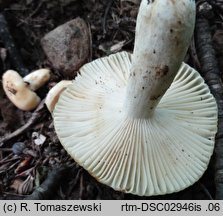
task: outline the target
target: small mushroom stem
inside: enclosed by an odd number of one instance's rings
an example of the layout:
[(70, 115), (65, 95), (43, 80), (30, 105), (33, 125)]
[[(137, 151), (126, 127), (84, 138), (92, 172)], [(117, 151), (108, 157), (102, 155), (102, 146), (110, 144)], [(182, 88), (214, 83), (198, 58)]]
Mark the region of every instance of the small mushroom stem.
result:
[(127, 115), (134, 118), (149, 118), (154, 112), (155, 108), (164, 94), (171, 84), (186, 54), (193, 33), (195, 21), (195, 0), (156, 0), (154, 1), (142, 0), (139, 10), (136, 27), (135, 44), (133, 54), (129, 80), (127, 86), (126, 96), (124, 105), (127, 110)]

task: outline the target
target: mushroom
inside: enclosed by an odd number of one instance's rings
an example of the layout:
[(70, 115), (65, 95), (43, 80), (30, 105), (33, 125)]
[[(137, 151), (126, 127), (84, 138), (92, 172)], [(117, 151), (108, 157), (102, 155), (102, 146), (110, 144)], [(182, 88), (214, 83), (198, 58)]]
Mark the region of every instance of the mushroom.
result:
[(215, 100), (199, 73), (183, 62), (192, 36), (195, 20), (195, 1), (187, 0), (172, 1), (168, 0), (158, 0), (152, 1), (142, 0), (137, 19), (135, 42), (133, 54), (122, 52), (98, 59), (83, 66), (75, 80), (61, 95), (53, 112), (54, 123), (56, 132), (63, 146), (74, 159), (78, 163), (100, 182), (109, 186), (116, 190), (143, 196), (160, 195), (180, 191), (196, 182), (203, 174), (207, 167), (214, 148), (214, 140), (217, 128), (217, 108)]
[(22, 78), (17, 72), (12, 70), (9, 70), (4, 73), (2, 78), (3, 82), (3, 88), (7, 96), (16, 107), (24, 111), (29, 111), (37, 107), (40, 102), (40, 98), (38, 97), (36, 93), (29, 89), (29, 88)]
[(52, 112), (54, 109), (55, 105), (57, 102), (61, 93), (66, 89), (68, 85), (72, 84), (72, 81), (68, 80), (63, 80), (58, 83), (52, 88), (51, 88), (46, 97), (45, 102), (46, 105), (49, 111)]
[(23, 78), (23, 80), (29, 84), (29, 88), (34, 91), (35, 91), (44, 85), (50, 78), (50, 70), (45, 68), (37, 70), (36, 70), (30, 73)]
[(3, 82), (3, 88), (6, 94), (13, 104), (18, 108), (24, 111), (28, 111), (32, 110), (37, 107), (40, 102), (40, 99), (34, 91), (41, 87), (42, 86), (49, 80), (50, 76), (50, 71), (47, 69), (40, 69), (35, 71), (34, 71), (29, 74), (23, 78), (17, 72), (13, 70), (9, 70), (4, 73), (2, 78)]

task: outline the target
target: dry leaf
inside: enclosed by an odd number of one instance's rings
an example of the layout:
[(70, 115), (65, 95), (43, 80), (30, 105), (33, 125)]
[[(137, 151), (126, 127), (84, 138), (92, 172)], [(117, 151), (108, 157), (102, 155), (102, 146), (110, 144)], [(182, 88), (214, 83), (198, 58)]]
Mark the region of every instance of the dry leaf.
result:
[(15, 176), (18, 177), (25, 177), (29, 175), (33, 172), (34, 168), (35, 167), (32, 167), (22, 172)]
[(20, 187), (23, 182), (21, 179), (15, 179), (11, 185), (10, 184), (10, 188), (17, 192), (19, 187)]
[(17, 174), (22, 172), (29, 168), (30, 167), (30, 163), (32, 159), (32, 157), (31, 156), (27, 156), (21, 163), (20, 162), (18, 166), (15, 170), (16, 175)]
[(34, 177), (30, 175), (23, 181), (22, 179), (15, 179), (10, 187), (12, 189), (17, 193), (23, 195), (30, 194), (32, 192), (34, 185)]
[(102, 44), (100, 44), (98, 48), (107, 54), (115, 53), (121, 50), (124, 45), (125, 45), (126, 41), (127, 40), (123, 40), (123, 41), (118, 42), (115, 44), (110, 43), (112, 42), (106, 42)]
[(33, 191), (34, 183), (34, 177), (30, 175), (29, 175), (25, 181), (19, 186), (18, 190), (18, 194), (23, 194), (21, 195), (29, 194)]
[(110, 52), (115, 53), (121, 50), (124, 45), (125, 45), (126, 41), (125, 40), (118, 42), (118, 43), (111, 46), (110, 48)]

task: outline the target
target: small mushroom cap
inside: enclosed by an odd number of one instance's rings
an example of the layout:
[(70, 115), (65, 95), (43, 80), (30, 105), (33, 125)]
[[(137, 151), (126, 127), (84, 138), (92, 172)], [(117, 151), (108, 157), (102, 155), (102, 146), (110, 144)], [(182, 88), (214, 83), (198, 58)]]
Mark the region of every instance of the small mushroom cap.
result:
[(63, 80), (58, 83), (52, 88), (51, 88), (46, 97), (45, 103), (47, 107), (50, 112), (53, 112), (55, 105), (57, 102), (61, 93), (66, 89), (68, 85), (72, 84), (72, 81), (67, 80)]
[(217, 108), (215, 99), (211, 94), (208, 87), (199, 73), (183, 62), (173, 82), (157, 106), (151, 118), (133, 118), (127, 115), (123, 104), (126, 93), (126, 86), (128, 81), (131, 62), (131, 55), (125, 52), (121, 52), (104, 58), (98, 59), (83, 66), (75, 80), (61, 95), (53, 113), (56, 132), (62, 144), (70, 155), (93, 176), (99, 181), (117, 190), (135, 194), (148, 196), (165, 194), (179, 191), (191, 185), (201, 177), (206, 169), (213, 151), (215, 134), (217, 130)]
[(35, 91), (44, 85), (50, 78), (50, 70), (48, 69), (40, 69), (35, 71), (34, 71), (30, 73), (23, 78), (23, 80), (29, 84), (29, 88), (34, 91)]
[(18, 108), (24, 111), (28, 111), (32, 110), (37, 107), (40, 102), (40, 98), (36, 95), (36, 93), (29, 89), (29, 88), (22, 78), (17, 72), (12, 70), (9, 70), (4, 73), (2, 78), (3, 82), (3, 88), (6, 94), (13, 104)]

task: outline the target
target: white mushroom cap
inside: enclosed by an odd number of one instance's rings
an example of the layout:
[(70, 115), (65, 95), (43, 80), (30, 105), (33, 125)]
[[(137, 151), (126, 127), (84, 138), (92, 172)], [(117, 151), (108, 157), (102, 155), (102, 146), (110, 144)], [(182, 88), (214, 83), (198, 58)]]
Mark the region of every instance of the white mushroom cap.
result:
[(12, 70), (9, 70), (4, 73), (2, 78), (3, 80), (3, 88), (6, 94), (13, 104), (20, 109), (25, 111), (29, 111), (32, 110), (37, 107), (37, 106), (40, 102), (40, 98), (36, 95), (36, 93), (29, 89), (29, 88), (22, 78), (17, 72)]
[(49, 111), (52, 112), (54, 109), (55, 105), (57, 102), (61, 93), (66, 89), (68, 85), (72, 84), (72, 81), (68, 80), (63, 80), (58, 83), (52, 88), (51, 88), (46, 97), (45, 102), (46, 105)]
[(132, 56), (125, 52), (120, 53), (96, 60), (83, 66), (73, 84), (68, 86), (59, 99), (53, 114), (56, 131), (62, 144), (74, 159), (99, 181), (118, 190), (139, 195), (157, 195), (175, 192), (184, 189), (198, 180), (206, 169), (214, 147), (214, 137), (217, 130), (217, 108), (215, 100), (200, 75), (186, 64), (182, 63), (188, 48), (193, 32), (195, 20), (195, 1), (183, 0), (178, 1), (162, 0), (150, 1), (142, 0), (138, 15), (136, 27), (136, 36)]
[(23, 80), (29, 84), (29, 88), (34, 91), (35, 91), (44, 85), (50, 78), (50, 71), (51, 70), (43, 68), (45, 69), (39, 69), (30, 73), (23, 78)]
[(191, 185), (200, 178), (206, 169), (214, 147), (214, 139), (217, 128), (217, 109), (215, 101), (203, 79), (199, 73), (186, 64), (182, 64), (173, 82), (158, 104), (151, 118), (132, 118), (126, 113), (124, 103), (126, 95), (126, 88), (130, 72), (131, 62), (131, 55), (125, 52), (121, 52), (107, 57), (96, 60), (83, 66), (73, 84), (68, 86), (61, 95), (53, 113), (55, 128), (61, 142), (64, 147), (71, 156), (93, 176), (99, 181), (117, 190), (135, 194), (147, 196), (165, 194), (179, 191)]

